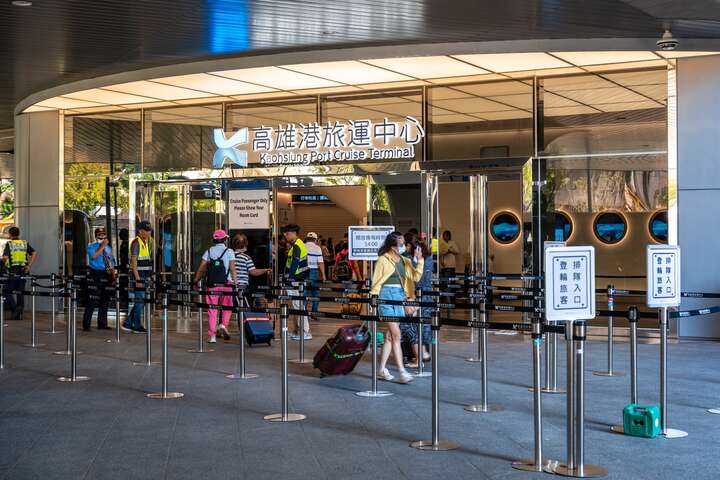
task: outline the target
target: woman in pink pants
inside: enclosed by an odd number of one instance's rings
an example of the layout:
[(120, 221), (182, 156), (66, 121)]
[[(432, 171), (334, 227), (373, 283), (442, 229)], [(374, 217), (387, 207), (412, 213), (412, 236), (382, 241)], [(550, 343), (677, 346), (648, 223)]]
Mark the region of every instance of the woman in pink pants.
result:
[[(203, 254), (201, 263), (195, 275), (195, 284), (205, 275), (206, 279), (206, 284), (210, 293), (206, 297), (206, 302), (210, 305), (219, 305), (229, 307), (233, 307), (232, 287), (236, 282), (236, 275), (234, 251), (226, 246), (228, 235), (224, 230), (216, 230), (213, 234), (213, 245)], [(209, 343), (216, 343), (216, 337), (218, 329), (225, 340), (229, 340), (230, 336), (227, 330), (232, 313), (230, 310), (222, 310), (221, 323), (218, 327), (218, 309), (208, 308), (208, 329)]]

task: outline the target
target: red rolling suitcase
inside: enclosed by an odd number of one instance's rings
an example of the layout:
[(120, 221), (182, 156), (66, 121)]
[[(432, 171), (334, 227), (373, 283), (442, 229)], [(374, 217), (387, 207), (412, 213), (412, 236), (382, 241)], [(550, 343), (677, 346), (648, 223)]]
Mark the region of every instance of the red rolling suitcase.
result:
[(365, 325), (357, 326), (343, 327), (338, 330), (336, 335), (327, 341), (316, 354), (313, 361), (313, 366), (321, 371), (321, 376), (343, 374), (347, 374), (353, 371), (369, 344), (370, 340), (370, 336)]

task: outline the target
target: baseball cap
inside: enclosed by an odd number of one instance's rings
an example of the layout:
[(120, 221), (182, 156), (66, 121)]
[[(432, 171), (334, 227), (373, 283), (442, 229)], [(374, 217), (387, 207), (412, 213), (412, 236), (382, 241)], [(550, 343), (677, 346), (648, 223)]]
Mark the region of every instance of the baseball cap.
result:
[(227, 233), (223, 230), (221, 229), (217, 229), (213, 234), (213, 239), (216, 240), (222, 240), (228, 237)]
[(98, 227), (94, 230), (94, 234), (96, 238), (99, 235), (106, 235), (106, 231), (104, 227)]
[(307, 238), (311, 238), (317, 240), (318, 238), (318, 234), (314, 232), (309, 232), (306, 236)]
[(149, 221), (142, 221), (137, 225), (137, 229), (140, 230), (148, 231), (152, 231), (152, 228)]

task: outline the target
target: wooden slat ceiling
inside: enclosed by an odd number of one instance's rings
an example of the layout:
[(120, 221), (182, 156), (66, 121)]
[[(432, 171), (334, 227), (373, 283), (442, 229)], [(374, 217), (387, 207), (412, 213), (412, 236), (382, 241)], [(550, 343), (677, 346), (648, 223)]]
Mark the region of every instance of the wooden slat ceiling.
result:
[(711, 0), (572, 0), (505, 0), (501, 2), (486, 0), (338, 0), (332, 2), (305, 0), (179, 0), (167, 1), (127, 0), (35, 0), (31, 7), (16, 7), (8, 0), (0, 2), (0, 61), (3, 66), (0, 78), (0, 128), (12, 127), (12, 111), (18, 101), (36, 91), (77, 80), (143, 68), (219, 56), (241, 55), (335, 47), (540, 39), (609, 38), (657, 38), (668, 24), (678, 38), (712, 39), (720, 37), (720, 4)]

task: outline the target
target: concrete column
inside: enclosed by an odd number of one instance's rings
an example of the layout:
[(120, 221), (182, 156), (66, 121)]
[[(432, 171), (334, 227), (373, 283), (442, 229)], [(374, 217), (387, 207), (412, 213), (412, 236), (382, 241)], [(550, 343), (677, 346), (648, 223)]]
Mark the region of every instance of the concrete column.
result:
[[(63, 153), (62, 117), (57, 111), (25, 114), (15, 116), (15, 212), (16, 224), (21, 230), (21, 236), (29, 242), (40, 254), (33, 268), (34, 274), (47, 274), (58, 271), (60, 264), (60, 222), (62, 189), (61, 178)], [(47, 303), (39, 300), (37, 305), (41, 308)]]
[[(720, 58), (712, 57), (678, 59), (677, 74), (677, 173), (678, 242), (682, 250), (682, 291), (720, 292), (720, 225), (717, 208), (720, 203), (720, 170), (718, 160), (720, 149), (720, 90), (717, 85), (720, 80)], [(720, 322), (718, 316), (705, 316), (679, 321), (679, 335), (697, 337), (720, 337)], [(681, 306), (685, 309), (719, 304), (717, 299), (709, 301), (684, 299)]]

